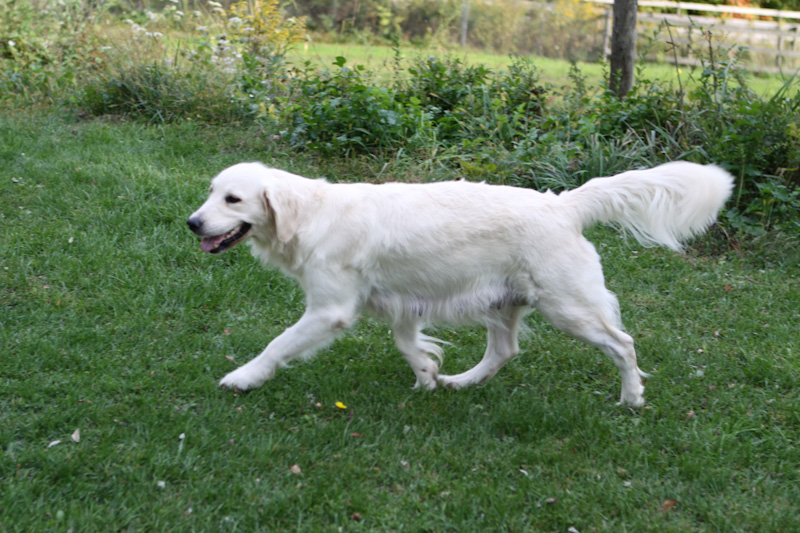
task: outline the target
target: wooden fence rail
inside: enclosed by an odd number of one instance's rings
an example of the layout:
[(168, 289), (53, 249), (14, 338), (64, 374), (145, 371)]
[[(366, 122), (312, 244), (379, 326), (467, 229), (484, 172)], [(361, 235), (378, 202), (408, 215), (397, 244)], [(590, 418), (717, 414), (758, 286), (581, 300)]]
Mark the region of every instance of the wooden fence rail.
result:
[[(746, 51), (742, 56), (748, 69), (761, 72), (790, 72), (800, 67), (800, 12), (656, 0), (640, 0), (638, 18), (639, 36), (648, 36), (659, 25), (667, 23), (671, 26), (670, 32), (662, 31), (657, 34), (657, 40), (667, 43), (667, 49), (676, 46), (677, 60), (680, 64), (698, 65), (701, 61), (696, 58), (698, 49), (706, 45), (707, 36), (705, 32), (711, 31), (714, 42), (733, 55), (739, 46), (746, 46)], [(613, 0), (583, 0), (587, 2), (604, 6), (605, 16), (601, 18), (604, 54), (608, 56), (611, 31)], [(665, 57), (665, 52), (650, 54), (653, 59), (674, 60), (670, 50), (670, 58)]]

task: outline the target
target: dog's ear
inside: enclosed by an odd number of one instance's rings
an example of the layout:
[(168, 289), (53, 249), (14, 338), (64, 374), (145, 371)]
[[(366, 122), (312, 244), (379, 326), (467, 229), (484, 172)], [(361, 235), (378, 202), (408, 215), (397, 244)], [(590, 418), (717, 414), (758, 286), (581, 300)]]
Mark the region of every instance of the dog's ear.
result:
[(262, 194), (266, 212), (271, 212), (276, 228), (276, 236), (281, 243), (287, 243), (295, 234), (299, 225), (299, 206), (296, 198), (291, 195), (276, 191), (266, 191)]

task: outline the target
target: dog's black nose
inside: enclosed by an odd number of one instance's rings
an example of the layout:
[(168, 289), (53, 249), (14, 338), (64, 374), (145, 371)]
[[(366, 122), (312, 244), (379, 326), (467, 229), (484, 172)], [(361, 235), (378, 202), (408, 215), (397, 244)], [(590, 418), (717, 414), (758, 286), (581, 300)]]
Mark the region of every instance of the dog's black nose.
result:
[(188, 219), (187, 224), (189, 227), (189, 229), (195, 233), (199, 233), (202, 227), (202, 221), (196, 217), (192, 217)]

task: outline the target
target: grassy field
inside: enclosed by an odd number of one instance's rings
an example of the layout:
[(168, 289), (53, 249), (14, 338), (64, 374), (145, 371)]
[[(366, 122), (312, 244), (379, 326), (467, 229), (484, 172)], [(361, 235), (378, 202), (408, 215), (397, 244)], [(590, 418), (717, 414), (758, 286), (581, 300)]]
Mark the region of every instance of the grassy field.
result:
[[(323, 68), (330, 68), (337, 56), (344, 56), (348, 61), (348, 65), (362, 64), (373, 72), (392, 72), (394, 68), (395, 52), (392, 47), (349, 43), (309, 43), (304, 46), (298, 44), (289, 54), (288, 59), (295, 64), (310, 60), (313, 65)], [(406, 60), (429, 56), (458, 58), (467, 64), (482, 64), (495, 71), (505, 69), (510, 62), (510, 56), (471, 49), (463, 50), (458, 48), (418, 49), (403, 47), (400, 56)], [(662, 81), (677, 84), (679, 74), (685, 86), (689, 86), (700, 78), (702, 68), (682, 67), (677, 71), (673, 65), (649, 63), (644, 66), (644, 76), (652, 81)], [(535, 57), (534, 62), (541, 72), (541, 81), (557, 88), (570, 84), (569, 75), (570, 61), (541, 57)], [(748, 75), (747, 80), (749, 87), (760, 95), (769, 98), (783, 85), (785, 80), (776, 75)], [(597, 88), (606, 82), (608, 66), (601, 63), (577, 62), (578, 66), (590, 85)]]
[[(685, 257), (664, 250), (642, 249), (603, 228), (589, 234), (603, 256), (609, 287), (619, 295), (627, 328), (637, 340), (641, 367), (655, 375), (647, 382), (647, 408), (635, 411), (615, 406), (620, 386), (617, 370), (602, 354), (564, 336), (533, 315), (521, 355), (485, 386), (462, 391), (412, 392), (413, 374), (396, 350), (386, 326), (367, 319), (313, 360), (285, 371), (259, 390), (241, 395), (216, 388), (219, 377), (256, 354), (303, 311), (299, 287), (274, 272), (262, 270), (242, 246), (220, 257), (201, 253), (184, 220), (205, 197), (208, 178), (230, 163), (256, 159), (306, 175), (337, 180), (369, 177), (381, 167), (368, 161), (333, 164), (285, 151), (260, 132), (205, 128), (188, 123), (155, 127), (123, 122), (78, 122), (38, 112), (5, 112), (0, 118), (0, 520), (2, 531), (399, 531), (791, 531), (800, 529), (800, 394), (798, 270), (775, 251), (768, 257), (753, 249), (708, 256), (693, 248)], [(451, 374), (470, 367), (482, 354), (483, 331), (462, 326), (436, 332), (455, 345), (447, 350), (444, 370)]]

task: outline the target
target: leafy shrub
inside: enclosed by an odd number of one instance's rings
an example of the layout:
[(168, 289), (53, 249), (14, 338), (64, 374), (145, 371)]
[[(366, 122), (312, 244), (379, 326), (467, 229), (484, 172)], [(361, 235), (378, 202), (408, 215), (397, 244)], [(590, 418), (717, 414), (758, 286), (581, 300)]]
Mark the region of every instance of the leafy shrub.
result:
[[(249, 122), (258, 117), (269, 116), (275, 100), (285, 89), (283, 83), (286, 72), (284, 58), (290, 47), (304, 36), (304, 19), (282, 19), (277, 0), (252, 0), (233, 3), (229, 13), (217, 6), (208, 14), (195, 13), (202, 25), (187, 31), (198, 44), (185, 50), (171, 51), (164, 41), (163, 34), (128, 20), (133, 35), (121, 46), (111, 47), (105, 58), (106, 68), (96, 73), (78, 94), (77, 100), (84, 111), (94, 115), (121, 114), (143, 118), (152, 122), (162, 122), (188, 118), (212, 123)], [(174, 6), (167, 6), (161, 14), (148, 13), (149, 19), (157, 24), (170, 24), (186, 20), (177, 16)], [(212, 37), (210, 26), (223, 35)]]
[(377, 149), (417, 149), (421, 143), (434, 142), (449, 146), (462, 143), (469, 147), (491, 142), (509, 145), (526, 134), (530, 117), (541, 113), (545, 89), (538, 84), (538, 74), (530, 62), (522, 59), (515, 60), (508, 72), (496, 75), (483, 66), (465, 67), (457, 60), (421, 59), (407, 69), (408, 77), (397, 71), (395, 83), (387, 87), (375, 87), (362, 67), (348, 68), (345, 58), (339, 57), (336, 63), (338, 70), (333, 74), (320, 74), (304, 70), (298, 78), (297, 87), (289, 100), (290, 129), (288, 133), (291, 144), (321, 150), (329, 154), (362, 152)]
[(278, 0), (243, 0), (233, 4), (230, 9), (230, 16), (227, 20), (227, 28), (230, 36), (223, 46), (231, 48), (228, 52), (240, 60), (238, 66), (241, 79), (243, 92), (259, 95), (263, 98), (269, 99), (275, 94), (276, 78), (280, 78), (285, 68), (284, 58), (292, 46), (305, 38), (305, 17), (283, 19)]
[(251, 122), (255, 115), (255, 111), (246, 98), (237, 91), (229, 78), (220, 73), (184, 68), (165, 62), (153, 62), (146, 64), (132, 63), (118, 66), (116, 70), (99, 75), (89, 84), (85, 86), (80, 95), (80, 105), (83, 111), (93, 115), (113, 114), (141, 118), (153, 123), (164, 123), (187, 118), (213, 124), (237, 122)]
[(364, 66), (347, 67), (345, 57), (338, 57), (335, 64), (337, 68), (334, 74), (325, 73), (319, 74), (307, 68), (301, 71), (292, 96), (292, 104), (288, 111), (291, 131), (287, 133), (290, 144), (320, 151), (327, 154), (353, 153), (396, 146), (412, 135), (417, 122), (426, 120), (420, 111), (419, 102), (402, 103), (393, 89), (374, 86), (364, 74)]
[(50, 99), (75, 85), (79, 73), (90, 71), (101, 63), (99, 50), (102, 44), (93, 30), (93, 25), (103, 16), (103, 11), (84, 10), (81, 0), (67, 0), (37, 9), (31, 2), (13, 0), (0, 0), (0, 98), (21, 95), (29, 99)]

